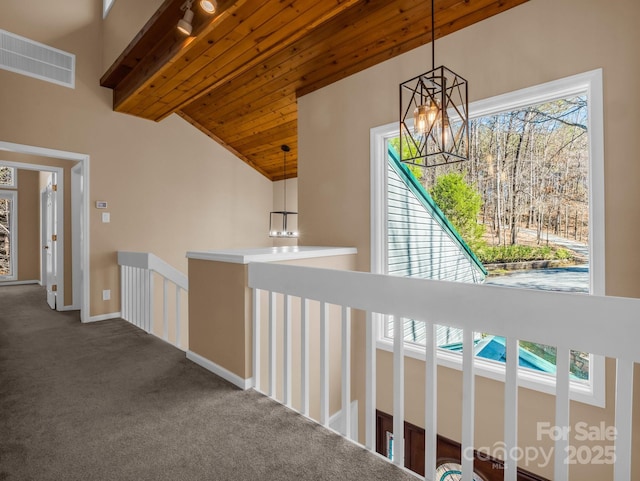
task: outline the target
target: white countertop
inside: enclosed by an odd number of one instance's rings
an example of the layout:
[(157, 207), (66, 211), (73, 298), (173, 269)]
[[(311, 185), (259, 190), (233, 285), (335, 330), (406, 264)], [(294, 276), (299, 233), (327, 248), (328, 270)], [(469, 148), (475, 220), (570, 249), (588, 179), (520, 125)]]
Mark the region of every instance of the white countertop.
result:
[(186, 257), (192, 259), (215, 261), (232, 263), (245, 264), (252, 262), (271, 262), (311, 258), (345, 255), (352, 255), (357, 253), (357, 249), (353, 247), (330, 247), (308, 246), (285, 246), (281, 247), (273, 247), (242, 249), (216, 250), (206, 251), (193, 251), (187, 252)]

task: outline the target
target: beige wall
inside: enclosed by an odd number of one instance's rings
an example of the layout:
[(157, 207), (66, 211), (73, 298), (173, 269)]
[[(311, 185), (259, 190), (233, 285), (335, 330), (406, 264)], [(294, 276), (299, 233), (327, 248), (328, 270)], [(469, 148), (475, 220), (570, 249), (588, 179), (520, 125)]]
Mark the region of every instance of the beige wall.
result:
[(215, 363), (243, 379), (250, 379), (252, 370), (251, 361), (251, 293), (248, 288), (247, 265), (241, 264), (189, 259), (189, 350)]
[[(178, 117), (173, 115), (159, 124), (113, 112), (111, 106), (112, 91), (99, 87), (99, 79), (103, 73), (101, 1), (69, 0), (42, 3), (34, 0), (0, 2), (0, 28), (25, 36), (75, 54), (77, 58), (76, 89), (69, 89), (0, 70), (0, 103), (3, 113), (0, 117), (0, 140), (90, 155), (90, 210), (91, 316), (119, 312), (119, 276), (116, 259), (117, 250), (151, 251), (185, 273), (187, 269), (185, 251), (217, 248), (271, 246), (266, 225), (273, 197), (272, 183)], [(93, 207), (96, 200), (107, 200), (112, 223), (102, 224), (99, 210)], [(102, 289), (111, 289), (111, 301), (102, 301)], [(115, 5), (132, 3), (119, 0)]]
[[(637, 108), (640, 104), (640, 94), (636, 86), (640, 73), (640, 60), (636, 51), (640, 41), (640, 3), (634, 0), (603, 2), (599, 0), (532, 0), (525, 4), (438, 41), (436, 45), (436, 64), (443, 63), (469, 80), (470, 100), (477, 100), (598, 68), (603, 68), (605, 113), (606, 262), (606, 290), (609, 295), (640, 297), (640, 259), (637, 255), (635, 224), (640, 198), (636, 183), (640, 173), (637, 150), (633, 141), (640, 126)], [(370, 128), (397, 121), (398, 83), (429, 69), (431, 47), (425, 46), (362, 72), (299, 99), (299, 203), (302, 245), (351, 245), (358, 248), (357, 268), (366, 271), (370, 265), (370, 150)], [(530, 424), (544, 415), (539, 406), (551, 407), (550, 398), (522, 389), (523, 422)], [(577, 415), (590, 422), (612, 421), (612, 400), (610, 392), (606, 411), (574, 404), (573, 418)], [(577, 466), (571, 470), (576, 479), (610, 479), (611, 472), (608, 466)], [(442, 430), (457, 439), (459, 411), (455, 403), (445, 403)], [(501, 423), (484, 426), (492, 407), (487, 405), (478, 422), (483, 431), (478, 438), (501, 440)], [(407, 379), (410, 398), (419, 397), (420, 382)], [(535, 443), (531, 429), (521, 432), (521, 444)], [(481, 380), (477, 387), (483, 392), (491, 392), (489, 382)], [(635, 439), (640, 440), (639, 411), (635, 418)], [(443, 373), (443, 383), (451, 383), (456, 375)], [(389, 368), (385, 355), (381, 354), (381, 372)], [(640, 473), (640, 456), (635, 456), (635, 473)], [(455, 400), (461, 393), (452, 387), (449, 393)], [(613, 374), (609, 368), (608, 382), (610, 387)], [(636, 441), (634, 453), (640, 449)]]
[(18, 173), (18, 275), (17, 281), (40, 280), (40, 207), (39, 184), (39, 173), (35, 171), (24, 170), (20, 169)]

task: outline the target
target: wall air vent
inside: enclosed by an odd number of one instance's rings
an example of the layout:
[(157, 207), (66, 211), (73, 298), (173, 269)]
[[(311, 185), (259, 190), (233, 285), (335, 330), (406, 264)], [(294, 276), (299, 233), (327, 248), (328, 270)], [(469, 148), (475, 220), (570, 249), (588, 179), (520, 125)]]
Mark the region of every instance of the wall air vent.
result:
[(0, 68), (6, 70), (65, 86), (71, 88), (75, 88), (75, 55), (45, 45), (0, 29)]

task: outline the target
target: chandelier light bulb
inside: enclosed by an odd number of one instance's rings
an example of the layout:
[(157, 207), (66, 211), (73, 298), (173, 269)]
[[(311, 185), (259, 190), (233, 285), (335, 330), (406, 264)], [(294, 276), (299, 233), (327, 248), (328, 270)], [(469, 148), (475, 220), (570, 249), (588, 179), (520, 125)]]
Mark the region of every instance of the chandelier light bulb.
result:
[(438, 103), (435, 100), (431, 99), (428, 106), (426, 104), (418, 106), (414, 111), (414, 135), (427, 135), (434, 127), (438, 119), (439, 107)]
[(428, 131), (427, 127), (429, 114), (429, 108), (425, 105), (419, 105), (414, 111), (414, 135), (425, 135)]

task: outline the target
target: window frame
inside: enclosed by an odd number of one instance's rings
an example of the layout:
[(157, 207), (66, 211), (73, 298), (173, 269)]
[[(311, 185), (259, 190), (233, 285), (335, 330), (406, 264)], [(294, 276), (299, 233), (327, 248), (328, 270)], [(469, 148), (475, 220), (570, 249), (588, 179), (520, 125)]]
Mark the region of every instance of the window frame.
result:
[(10, 275), (4, 275), (0, 274), (0, 282), (11, 281), (15, 281), (18, 277), (17, 273), (18, 267), (18, 215), (18, 194), (17, 190), (0, 189), (0, 198), (9, 199), (11, 203), (10, 212), (10, 218), (9, 225), (11, 238), (10, 249)]
[[(491, 98), (470, 103), (469, 108), (470, 118), (486, 116), (512, 110), (534, 104), (580, 95), (587, 95), (589, 147), (589, 256), (590, 295), (605, 295), (604, 167), (603, 82), (601, 68), (591, 71), (503, 94)], [(370, 129), (371, 169), (371, 269), (373, 273), (386, 274), (387, 257), (386, 240), (387, 213), (386, 209), (387, 187), (387, 141), (399, 135), (398, 122)], [(590, 374), (588, 383), (572, 380), (570, 386), (570, 398), (576, 401), (605, 408), (605, 361), (603, 356), (590, 355)], [(555, 395), (555, 376), (526, 369), (518, 369), (519, 386)], [(476, 358), (476, 375), (504, 382), (505, 378), (505, 364)], [(462, 369), (462, 354), (438, 348), (437, 356), (439, 365), (458, 370)], [(376, 314), (378, 332), (377, 349), (393, 352), (393, 343), (385, 336), (384, 317)], [(424, 349), (405, 340), (405, 356), (425, 361)]]

